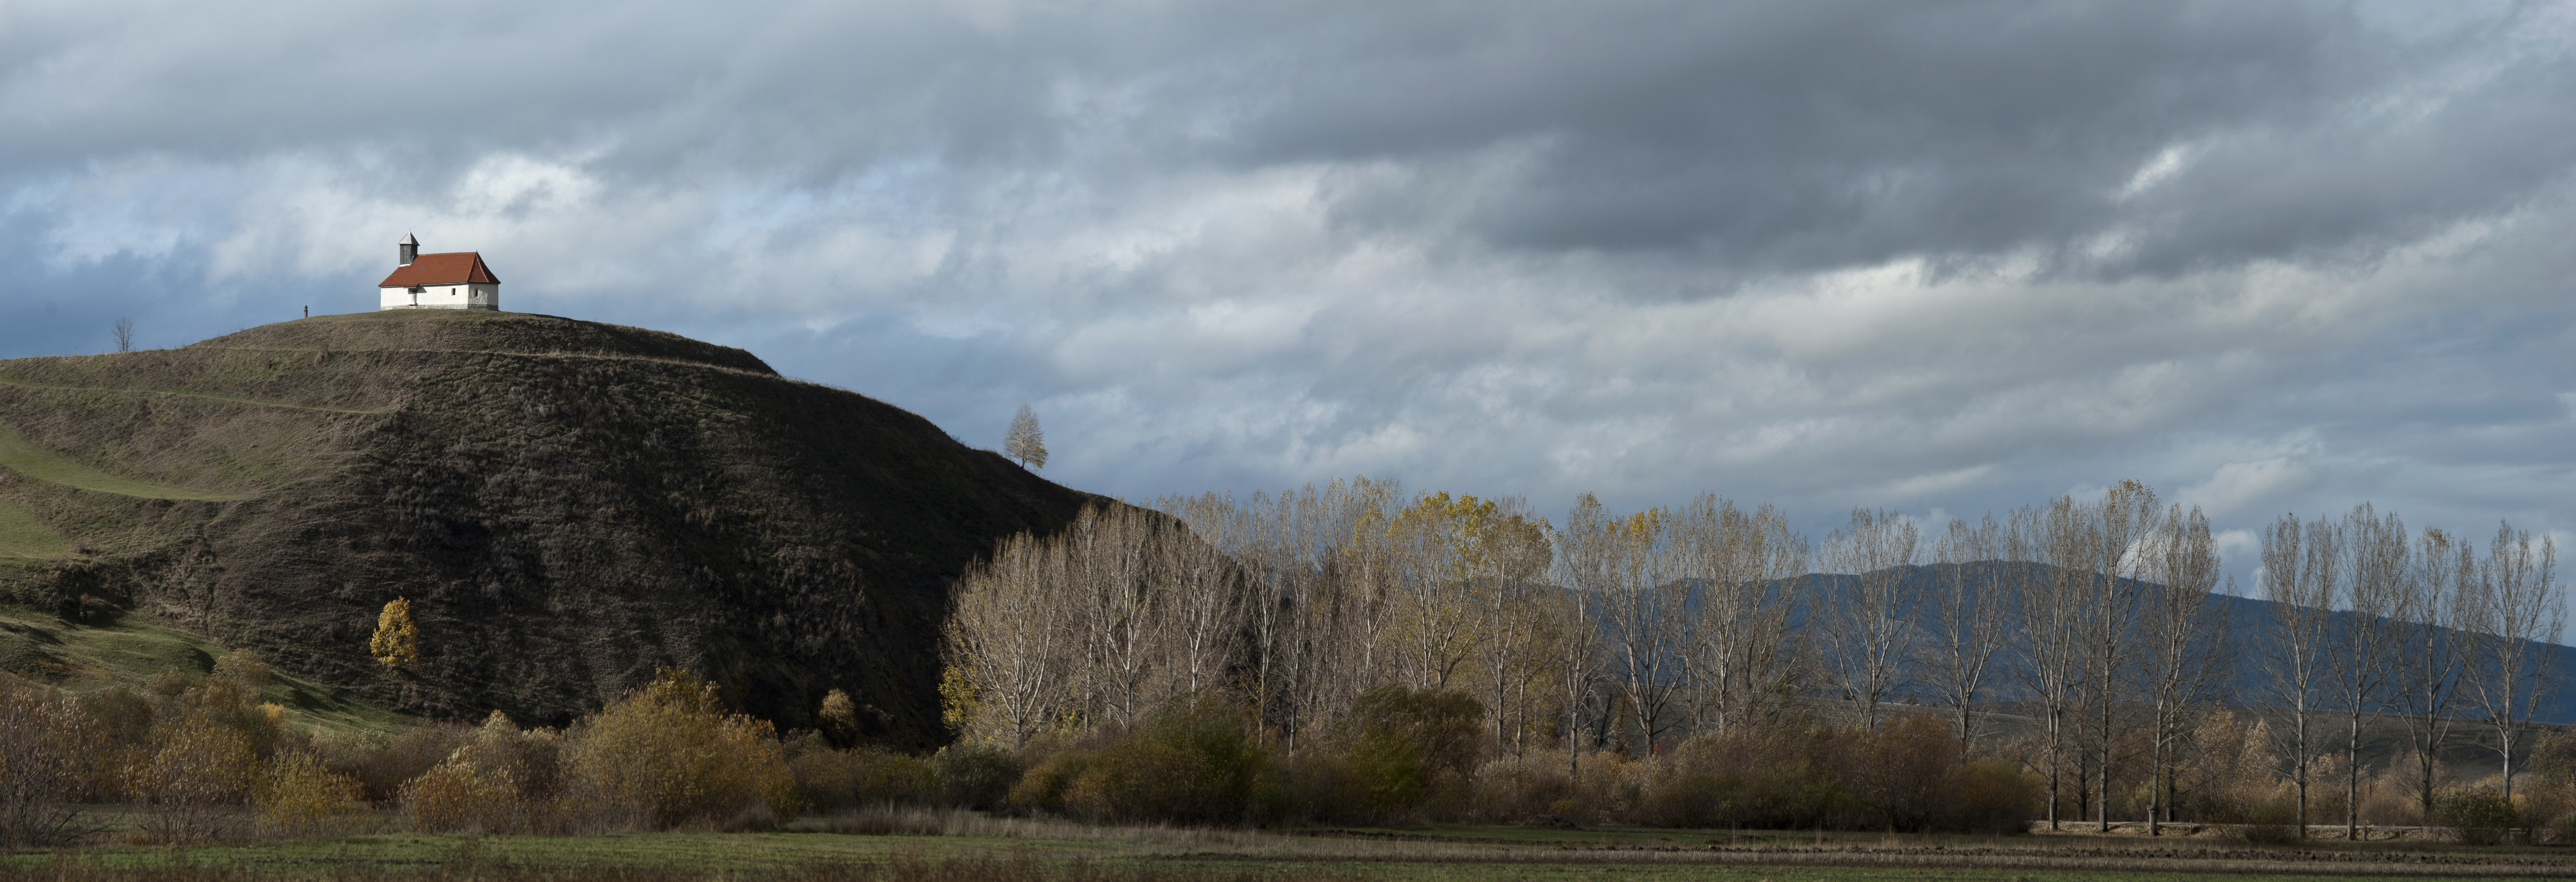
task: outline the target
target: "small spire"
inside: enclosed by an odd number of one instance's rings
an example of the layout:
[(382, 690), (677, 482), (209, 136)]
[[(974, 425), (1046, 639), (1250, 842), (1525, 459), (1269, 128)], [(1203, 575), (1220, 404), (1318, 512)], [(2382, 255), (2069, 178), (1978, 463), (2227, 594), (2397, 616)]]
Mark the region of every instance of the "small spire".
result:
[(398, 259), (399, 265), (407, 266), (413, 264), (418, 252), (418, 242), (411, 233), (407, 232), (405, 237), (398, 245)]

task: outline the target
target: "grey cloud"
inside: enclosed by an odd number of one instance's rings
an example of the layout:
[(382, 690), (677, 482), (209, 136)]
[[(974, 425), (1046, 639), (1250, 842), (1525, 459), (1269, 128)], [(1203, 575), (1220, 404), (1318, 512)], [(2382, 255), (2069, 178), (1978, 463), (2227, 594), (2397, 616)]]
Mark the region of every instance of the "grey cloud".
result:
[(1059, 450), (1051, 477), (1117, 495), (1270, 487), (1362, 471), (1475, 493), (1528, 493), (1547, 511), (1579, 489), (1642, 506), (1712, 489), (1820, 518), (1857, 503), (1972, 512), (2136, 476), (2247, 518), (2376, 500), (2428, 525), (2490, 518), (2566, 526), (2569, 367), (2576, 152), (2566, 5), (2419, 6), (2420, 22), (2335, 3), (1270, 3), (1066, 6), (866, 4), (367, 7), (321, 4), (12, 7), (0, 38), (0, 203), (1, 355), (100, 349), (112, 311), (140, 311), (147, 335), (261, 322), (334, 297), (360, 309), (387, 240), (415, 225), (435, 246), (485, 249), (524, 308), (656, 326), (752, 348), (791, 374), (839, 384), (922, 412), (969, 439), (992, 439), (1020, 402), (1036, 403)]

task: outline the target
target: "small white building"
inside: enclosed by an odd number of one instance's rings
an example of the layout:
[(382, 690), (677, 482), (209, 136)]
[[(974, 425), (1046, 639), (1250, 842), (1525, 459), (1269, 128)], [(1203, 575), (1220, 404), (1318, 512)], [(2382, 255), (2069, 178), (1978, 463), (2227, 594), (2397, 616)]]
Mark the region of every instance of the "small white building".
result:
[(417, 240), (407, 233), (399, 245), (399, 266), (379, 284), (381, 298), (380, 310), (409, 309), (459, 309), (498, 310), (498, 281), (476, 252), (419, 254)]

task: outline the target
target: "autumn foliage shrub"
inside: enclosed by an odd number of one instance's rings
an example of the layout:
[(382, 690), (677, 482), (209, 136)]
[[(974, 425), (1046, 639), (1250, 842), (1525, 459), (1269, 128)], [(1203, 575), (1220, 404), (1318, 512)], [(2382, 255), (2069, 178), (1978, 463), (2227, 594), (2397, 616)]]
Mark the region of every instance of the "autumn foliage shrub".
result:
[(561, 794), (563, 737), (551, 729), (522, 730), (497, 710), (460, 742), (445, 760), (408, 782), (402, 790), (402, 802), (413, 828), (432, 832), (565, 832), (582, 813)]
[(90, 776), (86, 767), (98, 740), (98, 726), (79, 704), (45, 687), (9, 682), (0, 684), (0, 848), (26, 848), (59, 844), (73, 832), (79, 813), (71, 801), (84, 790)]
[(653, 830), (689, 824), (729, 823), (746, 812), (784, 819), (797, 811), (795, 782), (770, 722), (723, 712), (713, 687), (683, 672), (665, 671), (660, 677), (574, 725), (565, 736), (563, 759), (568, 799), (597, 818), (589, 823), (613, 823), (621, 817)]
[(250, 652), (238, 652), (219, 660), (212, 675), (180, 689), (154, 717), (145, 754), (126, 772), (129, 789), (146, 810), (144, 830), (155, 841), (176, 844), (224, 840), (241, 834), (232, 807), (250, 802), (262, 761), (282, 733), (283, 708), (257, 702), (258, 690), (268, 679), (268, 667)]
[(260, 827), (272, 835), (297, 838), (347, 835), (365, 831), (374, 821), (364, 797), (363, 786), (355, 778), (329, 770), (317, 755), (306, 751), (283, 752), (272, 758), (259, 784), (257, 797)]

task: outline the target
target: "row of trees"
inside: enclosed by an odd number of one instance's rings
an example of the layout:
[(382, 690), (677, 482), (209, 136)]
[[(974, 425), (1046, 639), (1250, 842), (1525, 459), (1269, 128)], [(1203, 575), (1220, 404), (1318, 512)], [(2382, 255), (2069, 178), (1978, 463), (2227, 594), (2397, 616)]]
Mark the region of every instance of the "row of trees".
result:
[[(2342, 521), (2276, 527), (2266, 538), (2262, 583), (2284, 612), (2265, 621), (2229, 622), (2213, 599), (2224, 579), (2207, 519), (2135, 482), (1998, 515), (1925, 527), (1891, 512), (1859, 510), (1821, 541), (1799, 535), (1778, 510), (1704, 495), (1685, 506), (1614, 514), (1587, 494), (1555, 525), (1518, 500), (1403, 493), (1396, 483), (1361, 479), (1242, 501), (1215, 494), (1088, 512), (1064, 535), (1013, 539), (961, 581), (947, 639), (949, 718), (967, 738), (1018, 749), (1044, 737), (1135, 724), (1150, 707), (1215, 688), (1234, 693), (1283, 752), (1332, 729), (1363, 691), (1385, 684), (1474, 695), (1491, 748), (1516, 757), (1554, 745), (1572, 775), (1589, 748), (1649, 756), (1679, 743), (1832, 706), (1863, 732), (1883, 728), (1894, 704), (1939, 703), (1963, 752), (1989, 742), (1996, 708), (2024, 718), (2051, 823), (2066, 804), (2108, 826), (2117, 769), (2145, 763), (2149, 824), (2174, 818), (2178, 763), (2213, 705), (2278, 698), (2294, 722), (2281, 728), (2304, 807), (2320, 712), (2342, 707), (2352, 734), (2362, 713), (2403, 712), (2416, 721), (2428, 809), (2434, 763), (2457, 716), (2471, 704), (2508, 739), (2528, 724), (2547, 670), (2528, 648), (2557, 632), (2551, 545), (2506, 528), (2482, 556), (2454, 535), (2430, 530), (2419, 540), (2365, 509)], [(2346, 747), (2347, 787), (2358, 787), (2357, 736)], [(2358, 677), (2360, 693), (2325, 688)]]
[(2261, 697), (2291, 713), (2278, 735), (2294, 775), (2301, 830), (2309, 817), (2311, 770), (2326, 751), (2324, 722), (2340, 723), (2346, 834), (2358, 830), (2363, 727), (2375, 715), (2393, 715), (2404, 722), (2423, 811), (2433, 810), (2438, 760), (2464, 716), (2492, 729), (2503, 766), (2500, 795), (2511, 801), (2518, 756), (2542, 699), (2565, 673), (2541, 653), (2561, 634), (2566, 604), (2554, 576), (2555, 541), (2502, 525), (2481, 554), (2474, 540), (2435, 528), (2413, 536), (2398, 517), (2363, 505), (2338, 518), (2285, 515), (2267, 527), (2261, 538), (2263, 595), (2273, 603), (2260, 647)]

